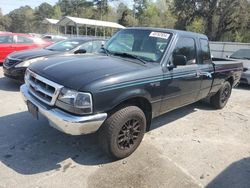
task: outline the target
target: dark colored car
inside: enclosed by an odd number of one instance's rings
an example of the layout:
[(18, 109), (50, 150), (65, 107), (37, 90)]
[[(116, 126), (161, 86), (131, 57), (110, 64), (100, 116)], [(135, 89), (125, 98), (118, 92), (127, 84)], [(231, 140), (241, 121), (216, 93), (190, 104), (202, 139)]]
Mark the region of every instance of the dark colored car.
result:
[(172, 110), (195, 102), (205, 98), (209, 99), (212, 106), (217, 109), (223, 109), (230, 97), (232, 89), (239, 81), (243, 67), (239, 61), (212, 61), (210, 53), (208, 38), (202, 34), (166, 29), (144, 28), (128, 28), (118, 32), (103, 46), (103, 52), (98, 55), (93, 55), (62, 57), (54, 57), (32, 65), (26, 70), (25, 83), (20, 89), (29, 110), (36, 118), (40, 115), (45, 116), (49, 121), (50, 125), (67, 134), (78, 135), (92, 133), (98, 131), (100, 144), (107, 153), (116, 158), (123, 158), (133, 153), (143, 139), (145, 131), (150, 129), (151, 119)]
[(10, 53), (23, 50), (37, 48), (42, 48), (47, 46), (51, 44), (51, 42), (46, 41), (41, 39), (41, 38), (28, 34), (16, 33), (0, 33), (0, 63), (3, 63), (5, 59)]
[(60, 55), (72, 54), (89, 53), (93, 53), (99, 51), (101, 47), (105, 42), (105, 40), (103, 39), (91, 38), (84, 37), (80, 38), (74, 38), (65, 40), (51, 45), (45, 48), (35, 49), (31, 50), (27, 50), (13, 53), (8, 56), (4, 62), (3, 66), (4, 74), (7, 77), (21, 81), (23, 81), (25, 72), (27, 67), (33, 63), (43, 60), (47, 59), (49, 56)]
[(250, 49), (240, 49), (235, 52), (230, 56), (228, 57), (231, 59), (237, 59), (242, 61), (243, 63), (243, 72), (241, 78), (240, 83), (245, 84), (246, 84), (250, 85)]

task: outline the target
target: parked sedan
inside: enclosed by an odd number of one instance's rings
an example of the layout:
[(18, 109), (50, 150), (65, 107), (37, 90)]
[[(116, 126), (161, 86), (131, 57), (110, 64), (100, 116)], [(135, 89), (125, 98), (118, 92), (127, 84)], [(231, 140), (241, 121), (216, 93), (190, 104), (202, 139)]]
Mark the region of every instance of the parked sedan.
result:
[(47, 46), (51, 44), (51, 42), (46, 41), (40, 38), (29, 34), (11, 33), (0, 33), (0, 64), (3, 63), (3, 62), (8, 55), (13, 52), (23, 50), (37, 48), (42, 48)]
[(241, 59), (243, 63), (243, 67), (244, 67), (242, 75), (240, 81), (241, 82), (239, 83), (248, 84), (250, 85), (250, 49), (241, 49), (233, 53), (230, 57), (230, 59)]
[(27, 67), (31, 64), (36, 62), (39, 61), (47, 59), (49, 56), (69, 54), (74, 54), (93, 53), (99, 51), (102, 45), (105, 41), (104, 39), (90, 38), (84, 37), (74, 38), (65, 40), (51, 45), (45, 48), (28, 50), (13, 53), (8, 56), (4, 62), (3, 66), (4, 74), (5, 76), (16, 80), (23, 81), (25, 72)]

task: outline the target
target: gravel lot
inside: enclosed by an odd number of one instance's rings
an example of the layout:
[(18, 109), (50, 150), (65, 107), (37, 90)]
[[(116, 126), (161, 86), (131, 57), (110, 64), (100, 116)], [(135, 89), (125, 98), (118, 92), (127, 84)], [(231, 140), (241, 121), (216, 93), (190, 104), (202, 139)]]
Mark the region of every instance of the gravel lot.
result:
[(234, 90), (230, 101), (225, 109), (216, 111), (203, 103), (197, 103), (171, 112), (154, 120), (151, 131), (146, 134), (141, 145), (135, 153), (126, 159), (118, 161), (112, 161), (104, 155), (97, 145), (96, 135), (79, 136), (75, 137), (64, 134), (50, 127), (44, 118), (37, 121), (28, 113), (19, 93), (20, 85), (3, 77), (2, 66), (0, 68), (0, 187), (66, 187), (159, 187), (213, 187), (226, 188), (230, 187), (249, 188), (250, 184), (250, 87), (241, 87)]

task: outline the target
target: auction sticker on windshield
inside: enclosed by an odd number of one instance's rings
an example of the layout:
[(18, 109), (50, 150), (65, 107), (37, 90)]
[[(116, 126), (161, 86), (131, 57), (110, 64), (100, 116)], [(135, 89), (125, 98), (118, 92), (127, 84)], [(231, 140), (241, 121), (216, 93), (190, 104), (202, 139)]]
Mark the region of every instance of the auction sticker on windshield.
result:
[(170, 34), (161, 32), (151, 32), (149, 36), (152, 37), (160, 38), (167, 39), (169, 38)]

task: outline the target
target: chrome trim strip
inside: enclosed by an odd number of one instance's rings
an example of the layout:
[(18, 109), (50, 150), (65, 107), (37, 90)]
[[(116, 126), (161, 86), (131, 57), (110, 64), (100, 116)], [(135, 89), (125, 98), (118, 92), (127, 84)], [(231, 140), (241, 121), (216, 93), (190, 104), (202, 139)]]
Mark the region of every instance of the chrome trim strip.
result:
[(41, 115), (48, 119), (50, 126), (51, 126), (67, 134), (74, 135), (79, 135), (93, 133), (97, 131), (101, 126), (106, 119), (108, 114), (104, 113), (84, 116), (78, 116), (67, 113), (57, 108), (50, 107), (40, 102), (34, 97), (29, 93), (28, 88), (26, 84), (24, 84), (20, 87), (20, 91), (22, 95), (25, 102), (29, 101), (35, 105), (38, 109), (39, 115)]
[[(62, 85), (58, 84), (47, 79), (35, 73), (28, 69), (27, 70), (25, 77), (25, 82), (29, 89), (30, 93), (40, 100), (45, 103), (51, 106), (53, 106), (55, 103), (60, 92), (60, 91), (63, 87)], [(30, 87), (31, 84), (30, 77), (31, 76), (40, 81), (56, 89), (55, 90), (54, 94), (50, 97), (52, 97), (52, 100), (49, 102), (45, 100), (39, 96), (37, 95), (33, 92), (32, 91)], [(38, 86), (36, 86), (38, 90), (41, 89)], [(47, 95), (44, 91), (43, 93)], [(42, 92), (41, 90), (39, 91), (41, 92)], [(49, 94), (48, 96), (50, 96)], [(34, 85), (33, 86), (34, 88)]]
[(29, 80), (29, 84), (34, 88), (36, 88), (36, 90), (41, 92), (51, 97), (53, 97), (54, 93), (51, 93), (47, 91), (40, 86), (35, 84), (33, 81)]

